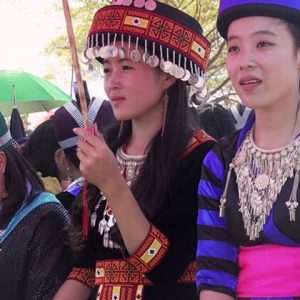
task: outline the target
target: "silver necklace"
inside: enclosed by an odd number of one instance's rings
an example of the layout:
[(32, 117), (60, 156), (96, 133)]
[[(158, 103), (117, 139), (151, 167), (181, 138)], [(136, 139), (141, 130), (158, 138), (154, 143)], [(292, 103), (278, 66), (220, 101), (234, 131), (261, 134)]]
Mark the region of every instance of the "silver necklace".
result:
[(242, 214), (245, 230), (251, 241), (257, 239), (263, 228), (280, 191), (288, 178), (294, 177), (294, 182), (291, 196), (286, 203), (290, 213), (290, 220), (295, 221), (296, 216), (295, 211), (298, 205), (296, 195), (299, 182), (300, 160), (300, 140), (298, 138), (286, 146), (278, 149), (270, 150), (264, 150), (257, 147), (253, 140), (253, 127), (245, 139), (241, 147), (233, 161), (233, 168), (236, 174), (236, 179), (239, 195), (239, 210)]
[[(98, 231), (101, 236), (103, 236), (103, 244), (104, 248), (119, 249), (123, 248), (117, 243), (110, 238), (110, 230), (117, 222), (110, 207), (109, 207), (107, 199), (103, 193), (101, 193), (101, 196), (97, 204), (91, 217), (91, 226), (94, 227), (96, 226), (97, 212), (102, 202), (105, 202), (105, 206), (102, 218), (98, 224)], [(141, 167), (145, 160), (146, 155), (136, 156), (127, 155), (120, 147), (116, 153), (117, 162), (121, 173), (126, 181), (129, 187), (130, 187), (136, 178), (139, 173)]]

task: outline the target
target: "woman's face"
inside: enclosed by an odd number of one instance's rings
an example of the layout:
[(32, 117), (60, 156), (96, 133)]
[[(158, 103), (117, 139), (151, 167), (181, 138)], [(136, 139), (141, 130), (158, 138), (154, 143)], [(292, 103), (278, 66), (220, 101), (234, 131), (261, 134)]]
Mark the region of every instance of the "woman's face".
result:
[(227, 69), (235, 89), (246, 106), (256, 109), (263, 108), (269, 108), (272, 106), (286, 104), (299, 101), (300, 56), (300, 50), (295, 51), (295, 47), (293, 38), (284, 21), (275, 18), (267, 17), (253, 16), (239, 19), (231, 23), (228, 32), (228, 42)]
[[(171, 85), (169, 80), (166, 75), (160, 72), (156, 69), (146, 64), (141, 60), (138, 62), (134, 62), (128, 58), (127, 54), (125, 59), (121, 59), (119, 56), (112, 58), (105, 59), (104, 64), (104, 88), (108, 97), (111, 102), (114, 113), (117, 120), (121, 120), (138, 119), (146, 116), (155, 115), (161, 116), (163, 112), (163, 101), (161, 101), (165, 90)], [(144, 50), (139, 47), (139, 50), (142, 57)], [(128, 49), (127, 43), (124, 43), (124, 49)], [(117, 48), (121, 47), (120, 43), (116, 43)]]

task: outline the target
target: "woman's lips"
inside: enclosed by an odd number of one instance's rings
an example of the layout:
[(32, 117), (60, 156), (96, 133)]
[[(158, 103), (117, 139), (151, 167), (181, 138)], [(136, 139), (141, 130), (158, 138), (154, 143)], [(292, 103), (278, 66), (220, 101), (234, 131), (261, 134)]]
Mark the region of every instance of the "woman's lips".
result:
[(261, 84), (263, 82), (259, 79), (255, 78), (248, 78), (240, 80), (239, 85), (240, 83), (241, 88), (246, 91), (250, 91), (253, 90)]
[(125, 100), (125, 97), (118, 96), (116, 97), (111, 98), (111, 102), (115, 104), (119, 103)]

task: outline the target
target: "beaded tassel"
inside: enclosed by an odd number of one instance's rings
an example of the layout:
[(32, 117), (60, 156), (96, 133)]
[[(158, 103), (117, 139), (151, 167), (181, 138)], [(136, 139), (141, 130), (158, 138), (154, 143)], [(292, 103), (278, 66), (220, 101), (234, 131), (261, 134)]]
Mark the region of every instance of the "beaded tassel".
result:
[(228, 188), (229, 180), (230, 182), (231, 173), (234, 167), (234, 163), (232, 161), (229, 166), (229, 170), (227, 175), (225, 187), (223, 194), (220, 200), (219, 213), (219, 217), (223, 217), (225, 216), (225, 212), (226, 196)]
[(290, 221), (296, 221), (296, 208), (298, 207), (297, 196), (297, 192), (299, 184), (300, 177), (299, 174), (299, 170), (297, 170), (294, 178), (292, 191), (291, 195), (289, 199), (286, 203), (286, 207), (287, 206), (289, 211)]

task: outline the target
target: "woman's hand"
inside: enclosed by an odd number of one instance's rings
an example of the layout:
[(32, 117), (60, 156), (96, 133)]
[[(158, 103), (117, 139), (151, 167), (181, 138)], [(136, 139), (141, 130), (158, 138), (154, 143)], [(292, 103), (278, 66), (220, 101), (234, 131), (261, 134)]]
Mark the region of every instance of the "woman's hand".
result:
[(91, 183), (97, 186), (106, 196), (115, 188), (116, 184), (119, 180), (124, 180), (120, 173), (117, 163), (117, 161), (114, 155), (107, 145), (102, 135), (98, 130), (96, 126), (93, 126), (94, 133), (89, 129), (75, 128), (74, 132), (83, 139), (78, 142), (79, 152), (78, 150), (77, 155), (80, 161), (80, 170), (87, 180)]

